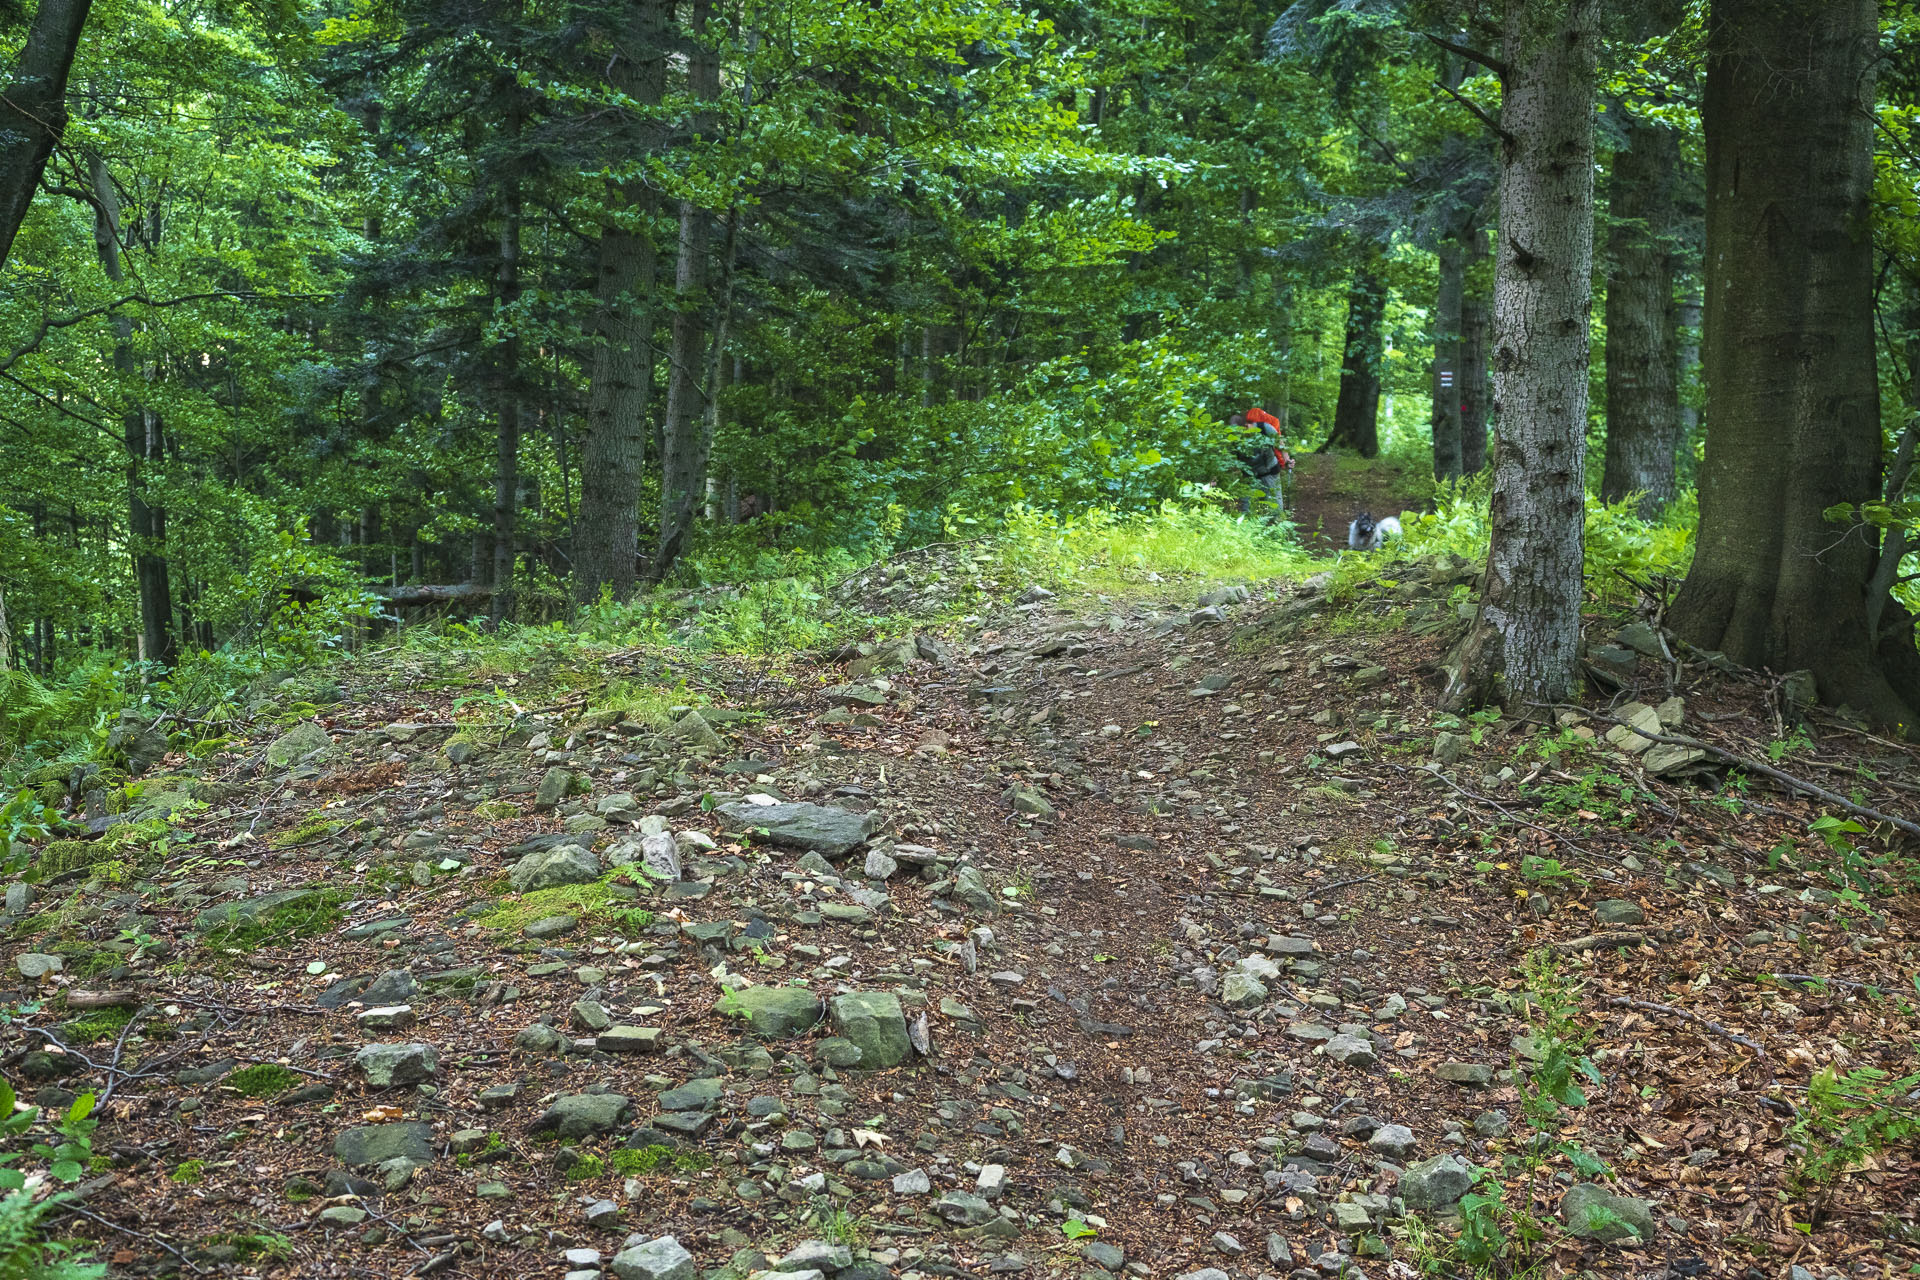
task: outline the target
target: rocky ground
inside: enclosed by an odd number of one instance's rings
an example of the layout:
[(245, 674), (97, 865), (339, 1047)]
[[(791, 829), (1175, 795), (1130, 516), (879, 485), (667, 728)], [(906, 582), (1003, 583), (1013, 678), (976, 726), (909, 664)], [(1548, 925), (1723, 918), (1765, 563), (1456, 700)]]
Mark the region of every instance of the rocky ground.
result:
[[(254, 736), (159, 760), (117, 816), (111, 773), (41, 779), (95, 818), (96, 837), (51, 847), (5, 899), (11, 993), (0, 1065), (43, 1105), (95, 1091), (103, 1120), (74, 1233), (96, 1241), (118, 1275), (613, 1277), (668, 1280), (778, 1268), (795, 1280), (954, 1276), (1409, 1276), (1428, 1269), (1483, 1167), (1511, 1210), (1539, 1220), (1542, 1274), (1888, 1276), (1917, 1262), (1913, 1149), (1875, 1151), (1818, 1189), (1797, 1184), (1791, 1131), (1819, 1066), (1913, 1071), (1911, 1008), (1877, 992), (1912, 990), (1912, 898), (1843, 895), (1806, 831), (1823, 806), (1728, 778), (1711, 753), (1634, 736), (1692, 733), (1749, 750), (1772, 733), (1769, 686), (1670, 661), (1644, 624), (1591, 655), (1617, 697), (1545, 734), (1496, 721), (1435, 721), (1430, 670), (1456, 618), (1461, 565), (1414, 565), (1334, 606), (1320, 582), (1068, 606), (1032, 591), (967, 627), (773, 668), (672, 666), (652, 653), (605, 656), (598, 677), (687, 690), (680, 706), (609, 707), (598, 684), (556, 699), (526, 673), (469, 672), (397, 656), (360, 663), (334, 688), (289, 684)], [(1795, 751), (1865, 803), (1913, 815), (1914, 752), (1831, 724)], [(1544, 1120), (1526, 1105), (1560, 1053), (1592, 1061), (1587, 1104)]]

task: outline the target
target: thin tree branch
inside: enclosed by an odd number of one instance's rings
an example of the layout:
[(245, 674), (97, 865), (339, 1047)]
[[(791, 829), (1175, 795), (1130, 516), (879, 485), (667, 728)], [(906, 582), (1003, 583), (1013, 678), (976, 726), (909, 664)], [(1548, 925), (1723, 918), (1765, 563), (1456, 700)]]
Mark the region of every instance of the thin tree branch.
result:
[(1510, 144), (1515, 141), (1514, 136), (1502, 126), (1482, 108), (1443, 83), (1436, 80), (1433, 84), (1470, 111), (1498, 137)]
[(1427, 40), (1442, 49), (1455, 54), (1490, 70), (1504, 81), (1508, 77), (1510, 69), (1507, 63), (1471, 47), (1427, 33), (1422, 33)]

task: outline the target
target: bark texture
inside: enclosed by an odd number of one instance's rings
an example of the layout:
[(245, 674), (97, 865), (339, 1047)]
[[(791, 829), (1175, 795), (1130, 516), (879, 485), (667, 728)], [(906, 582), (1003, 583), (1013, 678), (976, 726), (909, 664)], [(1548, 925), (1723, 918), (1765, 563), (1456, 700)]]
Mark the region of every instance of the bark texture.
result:
[(5, 266), (12, 244), (26, 216), (48, 160), (67, 123), (66, 84), (92, 0), (40, 0), (12, 75), (0, 94), (0, 269)]
[(1468, 251), (1461, 312), (1460, 360), (1461, 370), (1461, 397), (1462, 469), (1464, 475), (1475, 475), (1486, 468), (1491, 387), (1488, 354), (1491, 325), (1490, 296), (1484, 280), (1487, 255), (1485, 231), (1475, 228), (1466, 240)]
[(1593, 233), (1592, 108), (1597, 48), (1596, 0), (1508, 0), (1505, 38), (1507, 71), (1502, 110), (1501, 195), (1493, 341), (1496, 408), (1500, 426), (1495, 446), (1490, 550), (1480, 608), (1473, 625), (1452, 658), (1444, 701), (1455, 708), (1498, 700), (1520, 707), (1564, 698), (1575, 685), (1583, 579), (1584, 465)]
[(1332, 432), (1320, 448), (1322, 452), (1341, 446), (1352, 448), (1363, 457), (1372, 458), (1379, 453), (1377, 412), (1380, 393), (1380, 368), (1383, 352), (1387, 284), (1369, 267), (1356, 268), (1351, 282), (1343, 364)]
[[(654, 193), (638, 180), (608, 193), (619, 212), (618, 221), (604, 228), (600, 238), (595, 297), (598, 314), (582, 454), (582, 494), (575, 535), (574, 584), (576, 602), (589, 605), (606, 589), (619, 601), (628, 598), (636, 584), (642, 475), (647, 448), (654, 359), (651, 299), (659, 256), (646, 227), (654, 208)], [(667, 0), (633, 0), (606, 74), (610, 85), (644, 109), (658, 106), (665, 91)], [(631, 121), (620, 131), (638, 157), (658, 149), (659, 128), (650, 121)]]
[(1705, 98), (1707, 227), (1703, 370), (1709, 402), (1697, 553), (1670, 617), (1680, 636), (1743, 665), (1781, 672), (1810, 669), (1824, 701), (1848, 704), (1882, 723), (1913, 729), (1920, 691), (1909, 622), (1885, 640), (1871, 635), (1866, 590), (1879, 547), (1868, 529), (1842, 529), (1824, 518), (1826, 508), (1880, 497), (1882, 447), (1872, 325), (1873, 260), (1869, 233), (1876, 29), (1874, 0), (1716, 0), (1711, 16)]
[(1677, 492), (1676, 455), (1682, 437), (1678, 395), (1677, 309), (1674, 296), (1675, 258), (1671, 241), (1676, 228), (1680, 147), (1678, 134), (1664, 126), (1628, 116), (1626, 148), (1615, 153), (1609, 191), (1612, 222), (1608, 245), (1609, 272), (1606, 305), (1607, 425), (1601, 495), (1611, 503), (1641, 493), (1638, 509), (1643, 518), (1656, 519)]

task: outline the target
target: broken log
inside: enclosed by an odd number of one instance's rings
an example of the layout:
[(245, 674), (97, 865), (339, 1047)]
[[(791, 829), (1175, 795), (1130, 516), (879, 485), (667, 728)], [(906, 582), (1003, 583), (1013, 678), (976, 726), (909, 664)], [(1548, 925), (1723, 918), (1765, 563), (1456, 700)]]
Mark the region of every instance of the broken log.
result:
[(393, 606), (413, 606), (487, 599), (496, 592), (492, 585), (465, 583), (440, 585), (409, 585), (374, 588), (374, 593)]

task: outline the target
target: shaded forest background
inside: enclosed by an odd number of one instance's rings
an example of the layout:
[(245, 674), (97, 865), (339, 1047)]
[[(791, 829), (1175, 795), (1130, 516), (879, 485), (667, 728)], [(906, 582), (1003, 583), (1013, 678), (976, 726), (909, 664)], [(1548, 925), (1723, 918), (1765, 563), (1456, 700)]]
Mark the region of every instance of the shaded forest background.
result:
[[(1431, 472), (1441, 513), (1486, 505), (1497, 170), (1501, 14), (1495, 6), (1373, 0), (1120, 0), (1026, 7), (920, 0), (172, 4), (95, 0), (65, 90), (68, 117), (0, 277), (0, 573), (14, 665), (47, 680), (204, 671), (213, 682), (337, 646), (396, 609), (433, 604), (528, 624), (619, 606), (652, 584), (805, 582), (905, 547), (1097, 512), (1147, 515), (1242, 486), (1225, 414), (1253, 402), (1279, 413), (1295, 446), (1386, 455)], [(1647, 0), (1602, 15), (1595, 99), (1597, 182), (1586, 472), (1592, 505), (1668, 530), (1658, 568), (1682, 572), (1707, 421), (1699, 374), (1704, 196), (1700, 109), (1707, 7)], [(1875, 352), (1889, 461), (1910, 418), (1917, 301), (1912, 5), (1882, 5), (1874, 144)], [(1859, 495), (1871, 535), (1909, 524), (1903, 477), (1891, 492)], [(18, 52), (31, 18), (16, 10), (0, 29)]]

